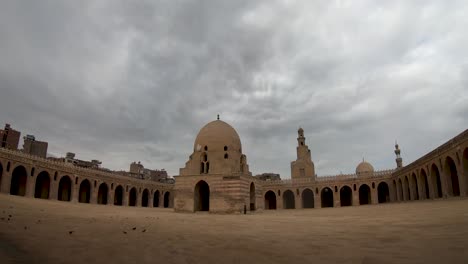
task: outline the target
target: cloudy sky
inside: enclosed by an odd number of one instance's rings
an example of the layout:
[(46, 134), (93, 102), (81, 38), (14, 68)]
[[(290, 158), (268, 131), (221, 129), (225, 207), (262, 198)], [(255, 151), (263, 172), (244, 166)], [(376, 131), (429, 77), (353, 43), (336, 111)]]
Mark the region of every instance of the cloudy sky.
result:
[(377, 169), (395, 168), (394, 143), (398, 139), (405, 165), (468, 128), (468, 1), (235, 1), (29, 1), (1, 0), (0, 5), (0, 123), (11, 123), (14, 128), (49, 142), (49, 153), (61, 157), (68, 151), (76, 153), (77, 158), (103, 160), (103, 166), (112, 169), (127, 169), (131, 161), (141, 161), (148, 168), (164, 168), (172, 175), (177, 175), (193, 150), (193, 142), (200, 128), (219, 114), (239, 132), (252, 173), (275, 172), (286, 178), (290, 178), (290, 162), (296, 158), (297, 128), (302, 126), (319, 176), (352, 172), (364, 156)]

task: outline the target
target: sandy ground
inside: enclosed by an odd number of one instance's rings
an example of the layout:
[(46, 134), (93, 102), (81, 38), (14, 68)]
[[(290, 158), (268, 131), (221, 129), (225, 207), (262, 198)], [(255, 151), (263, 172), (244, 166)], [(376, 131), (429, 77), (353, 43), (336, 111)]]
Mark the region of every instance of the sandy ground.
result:
[(272, 211), (263, 212), (247, 215), (215, 215), (206, 213), (188, 214), (175, 213), (170, 209), (117, 207), (51, 201), (12, 196), (0, 194), (0, 263), (201, 263), (464, 263), (468, 263), (468, 200), (433, 201), (340, 208)]

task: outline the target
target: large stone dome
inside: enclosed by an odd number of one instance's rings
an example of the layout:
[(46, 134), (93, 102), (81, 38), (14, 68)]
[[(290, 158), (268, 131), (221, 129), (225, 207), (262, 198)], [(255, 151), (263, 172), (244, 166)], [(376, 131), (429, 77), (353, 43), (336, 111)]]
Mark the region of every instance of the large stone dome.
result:
[(360, 162), (356, 168), (356, 174), (359, 175), (365, 175), (372, 174), (374, 171), (374, 169), (372, 165), (368, 162), (363, 160), (361, 163)]
[(209, 123), (202, 128), (199, 132), (196, 138), (194, 145), (194, 151), (227, 151), (237, 151), (242, 152), (241, 142), (239, 136), (234, 128), (225, 122), (220, 120), (216, 120)]

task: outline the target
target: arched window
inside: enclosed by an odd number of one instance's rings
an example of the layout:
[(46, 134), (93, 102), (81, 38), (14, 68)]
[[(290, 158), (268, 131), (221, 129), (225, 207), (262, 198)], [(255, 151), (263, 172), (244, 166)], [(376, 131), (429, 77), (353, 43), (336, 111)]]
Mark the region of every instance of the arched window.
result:
[(227, 152), (224, 156), (224, 159), (228, 159), (228, 155)]

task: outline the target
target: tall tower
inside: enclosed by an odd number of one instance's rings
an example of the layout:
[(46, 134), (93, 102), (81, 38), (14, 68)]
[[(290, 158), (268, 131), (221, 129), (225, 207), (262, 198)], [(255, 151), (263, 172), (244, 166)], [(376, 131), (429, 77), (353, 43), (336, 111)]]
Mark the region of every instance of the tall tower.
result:
[(298, 145), (296, 149), (297, 151), (297, 157), (296, 161), (291, 162), (291, 178), (303, 178), (310, 177), (315, 178), (315, 171), (314, 164), (311, 159), (311, 153), (308, 147), (305, 143), (304, 130), (301, 128), (299, 128), (297, 142), (298, 140)]
[(402, 163), (402, 159), (400, 153), (401, 152), (399, 148), (399, 146), (397, 142), (395, 142), (395, 151), (394, 151), (396, 155), (396, 159), (397, 169), (403, 167)]

